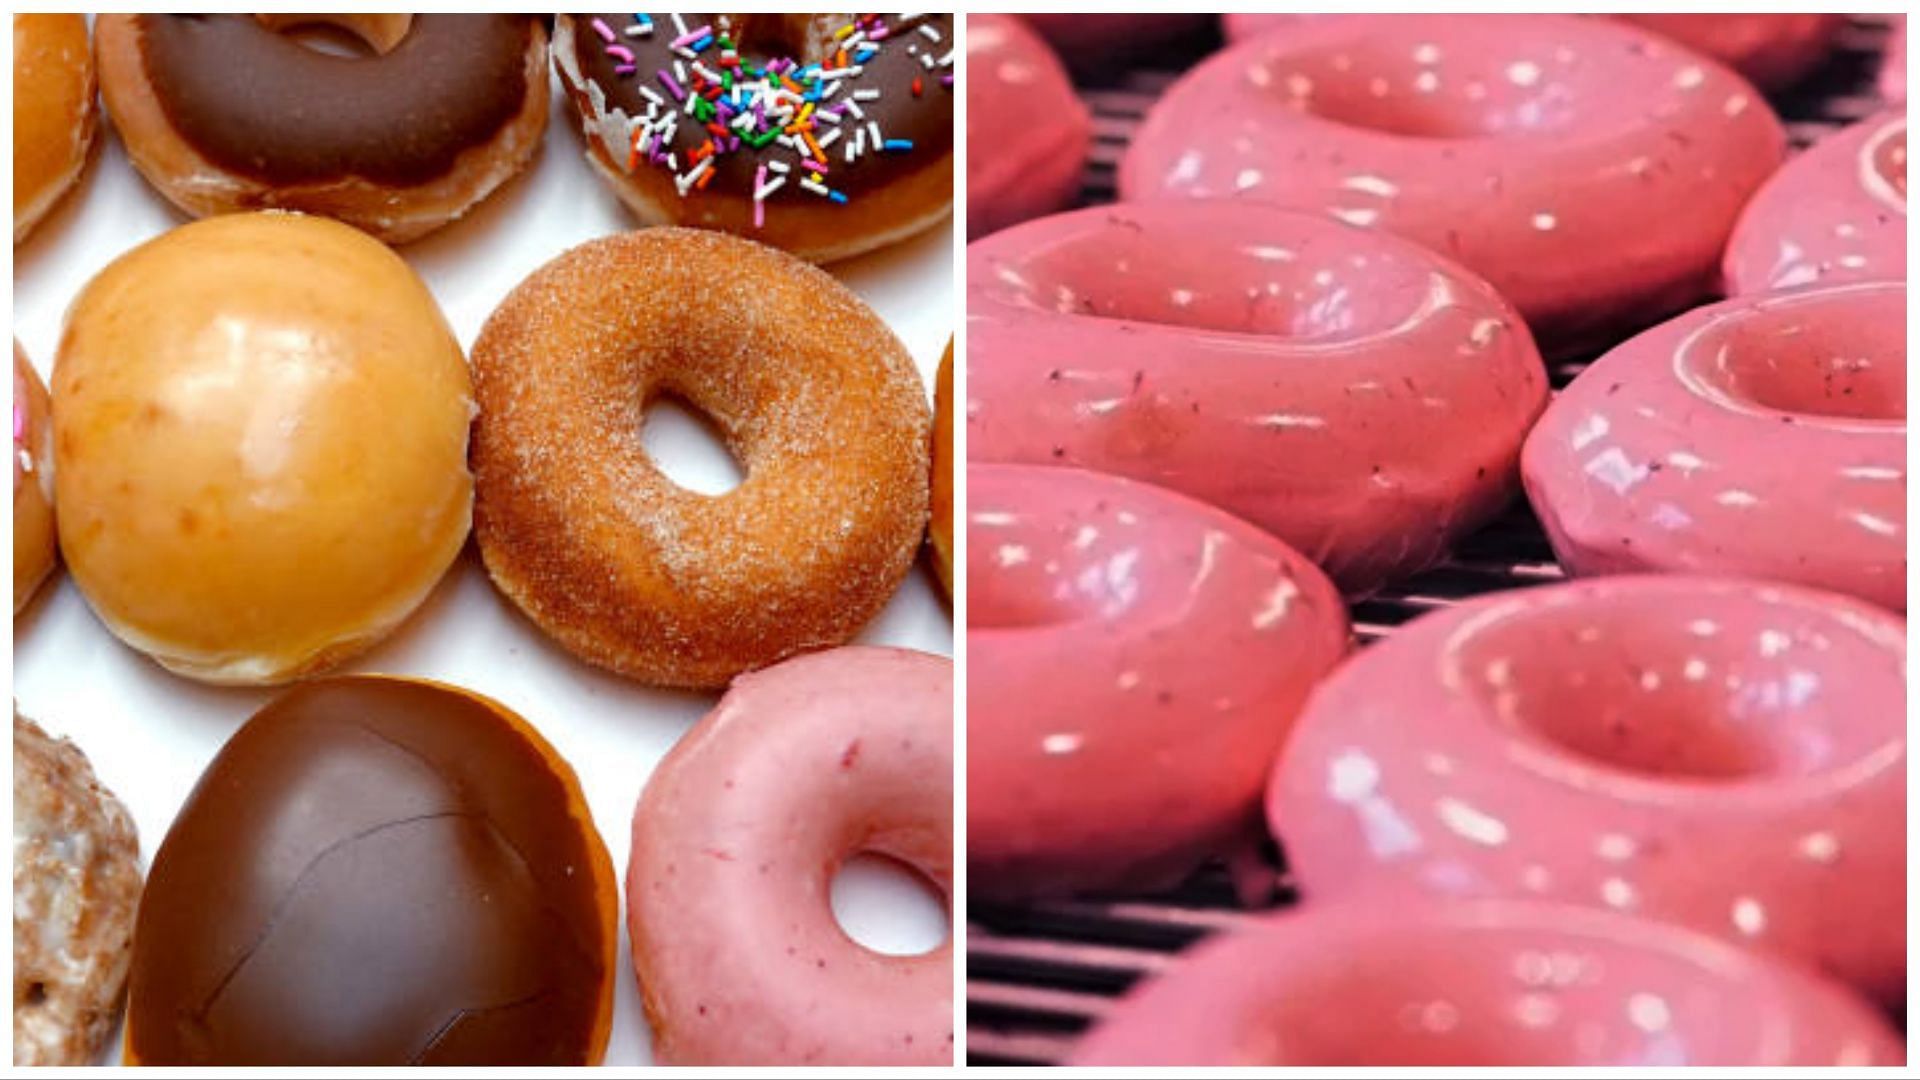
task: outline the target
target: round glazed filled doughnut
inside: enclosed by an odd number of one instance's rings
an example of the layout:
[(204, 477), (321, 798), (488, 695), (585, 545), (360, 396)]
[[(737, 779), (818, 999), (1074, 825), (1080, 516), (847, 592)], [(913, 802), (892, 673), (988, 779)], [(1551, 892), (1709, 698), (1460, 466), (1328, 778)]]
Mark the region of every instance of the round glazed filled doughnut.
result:
[(1742, 212), (1722, 263), (1725, 289), (1735, 295), (1820, 283), (1829, 284), (1863, 280), (1906, 280), (1907, 123), (1904, 107), (1859, 122), (1827, 138), (1789, 162), (1764, 185)]
[(1647, 571), (1730, 574), (1798, 583), (1849, 593), (1902, 612), (1906, 603), (1906, 288), (1899, 283), (1865, 283), (1745, 297), (1699, 309), (1628, 341), (1597, 361), (1558, 396), (1526, 441), (1521, 464), (1528, 493), (1562, 565), (1576, 575)]
[(14, 51), (13, 94), (14, 243), (19, 243), (77, 180), (84, 168), (96, 125), (95, 73), (85, 17), (77, 14), (16, 14), (12, 16)]
[(1333, 587), (1309, 561), (1272, 537), (1222, 512), (1163, 489), (1076, 469), (975, 464), (969, 467), (969, 609), (968, 835), (970, 895), (997, 900), (1173, 885), (1210, 856), (1233, 854), (1258, 832), (1258, 804), (1266, 773), (1308, 691), (1346, 653), (1347, 615)]
[(1900, 617), (1838, 595), (1719, 578), (1643, 577), (1565, 584), (1488, 596), (1412, 622), (1323, 682), (1299, 720), (1274, 771), (1267, 811), (1307, 905), (1337, 908), (1367, 892), (1398, 897), (1402, 911), (1432, 896), (1524, 896), (1631, 912), (1684, 925), (1832, 973), (1886, 1002), (1900, 1001), (1905, 988), (1905, 624)]
[(586, 141), (588, 160), (642, 223), (694, 226), (737, 233), (818, 263), (843, 259), (899, 241), (946, 218), (953, 198), (953, 15), (771, 14), (557, 15), (555, 29), (555, 62)]
[[(549, 92), (544, 21), (526, 15), (362, 14), (298, 15), (116, 15), (99, 16), (96, 33), (103, 96), (134, 165), (168, 200), (193, 217), (270, 207), (297, 210), (340, 219), (393, 244), (411, 241), (460, 217), (525, 166), (538, 148), (547, 122)], [(317, 24), (334, 26), (358, 38), (376, 55), (351, 58), (312, 50), (280, 31)]]
[(966, 194), (969, 238), (978, 237), (1069, 204), (1077, 192), (1091, 137), (1091, 119), (1087, 108), (1078, 98), (1060, 61), (1020, 17), (982, 13), (968, 16), (968, 138), (970, 146)]
[(829, 902), (830, 884), (843, 862), (860, 853), (884, 854), (913, 868), (945, 893), (952, 886), (952, 664), (943, 658), (905, 650), (853, 647), (801, 657), (736, 680), (715, 710), (684, 736), (651, 775), (635, 812), (627, 888), (629, 930), (656, 1062), (667, 1065), (935, 1066), (953, 1060), (952, 942), (920, 955), (883, 955), (855, 943), (839, 925)]
[(52, 570), (57, 558), (55, 527), (52, 443), (50, 404), (47, 391), (16, 340), (14, 344), (13, 403), (13, 591), (15, 615), (23, 609)]
[[(595, 240), (559, 256), (516, 287), (486, 323), (472, 352), (479, 411), (471, 456), (477, 484), (476, 536), (492, 580), (541, 629), (580, 658), (655, 685), (708, 688), (796, 653), (844, 643), (881, 609), (912, 565), (928, 524), (931, 409), (911, 356), (872, 310), (834, 278), (776, 250), (723, 234), (687, 229), (653, 229)], [(659, 395), (674, 395), (712, 419), (746, 476), (736, 489), (714, 497), (680, 488), (650, 458), (639, 440), (645, 409)]]
[(1722, 62), (1764, 89), (1778, 89), (1792, 85), (1824, 61), (1835, 33), (1845, 24), (1846, 16), (1829, 13), (1666, 13), (1621, 14), (1615, 17), (1648, 29)]
[(941, 583), (952, 597), (953, 526), (953, 476), (955, 467), (953, 445), (953, 404), (952, 345), (950, 341), (937, 373), (935, 426), (933, 439), (931, 489), (932, 503), (929, 532)]
[(119, 257), (88, 283), (69, 310), (53, 381), (59, 543), (72, 578), (111, 633), (179, 675), (216, 683), (274, 683), (320, 672), (371, 646), (419, 606), (465, 544), (473, 491), (465, 460), (472, 403), (467, 364), (431, 293), (406, 262), (366, 234), (322, 218), (276, 212), (223, 216), (175, 228)]
[(1516, 467), (1521, 440), (1546, 403), (1548, 379), (1530, 335), (1515, 310), (1475, 276), (1411, 243), (1318, 217), (1221, 199), (1090, 208), (1029, 223), (969, 245), (968, 453), (973, 460), (1075, 465), (1151, 482), (1208, 501), (1274, 534), (1324, 568), (1344, 590), (1357, 595), (1421, 569), (1505, 506), (1518, 489)]
[(1205, 941), (1121, 1002), (1079, 1047), (1070, 1063), (1085, 1066), (1238, 1066), (1533, 1067), (1734, 1065), (1751, 1067), (1892, 1065), (1904, 1062), (1902, 1043), (1870, 1009), (1824, 979), (1673, 926), (1619, 915), (1541, 904), (1480, 902), (1414, 908), (1355, 907), (1284, 914)]
[(528, 722), (497, 703), (443, 683), (360, 675), (305, 684), (270, 702), (229, 738), (185, 802), (156, 854), (135, 932), (125, 1057), (133, 1065), (455, 1065), (576, 1066), (600, 1063), (610, 1030), (617, 946), (617, 893), (612, 867), (573, 772)]
[[(1124, 200), (1224, 196), (1318, 212), (1410, 238), (1478, 272), (1519, 309), (1543, 345), (1557, 351), (1690, 303), (1712, 286), (1720, 253), (1742, 204), (1782, 160), (1785, 142), (1780, 123), (1749, 85), (1718, 65), (1641, 30), (1609, 20), (1553, 16), (1490, 15), (1323, 19), (1234, 45), (1196, 67), (1160, 98), (1122, 160), (1119, 183)], [(1662, 224), (1656, 230), (1622, 227), (1639, 216)]]

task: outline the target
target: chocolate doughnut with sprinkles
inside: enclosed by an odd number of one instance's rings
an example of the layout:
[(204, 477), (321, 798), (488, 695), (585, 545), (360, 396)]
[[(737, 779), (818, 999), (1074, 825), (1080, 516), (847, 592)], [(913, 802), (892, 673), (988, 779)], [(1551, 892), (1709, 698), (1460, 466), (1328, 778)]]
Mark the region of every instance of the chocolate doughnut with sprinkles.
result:
[(554, 61), (581, 125), (589, 160), (641, 221), (736, 232), (818, 263), (842, 259), (893, 243), (930, 226), (950, 214), (953, 185), (954, 28), (951, 14), (589, 14), (556, 16)]

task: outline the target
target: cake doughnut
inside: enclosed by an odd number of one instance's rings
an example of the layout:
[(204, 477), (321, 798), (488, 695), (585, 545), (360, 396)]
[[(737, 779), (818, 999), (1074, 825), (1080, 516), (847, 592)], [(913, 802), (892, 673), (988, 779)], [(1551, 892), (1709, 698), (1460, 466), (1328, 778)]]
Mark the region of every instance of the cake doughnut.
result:
[(554, 60), (586, 143), (588, 160), (642, 224), (691, 226), (734, 232), (815, 262), (837, 261), (883, 247), (926, 229), (950, 215), (953, 189), (953, 15), (766, 14), (557, 15)]
[(1223, 199), (1099, 206), (1028, 223), (969, 245), (968, 452), (972, 460), (1075, 465), (1143, 480), (1208, 501), (1270, 532), (1319, 564), (1347, 593), (1362, 594), (1423, 568), (1504, 507), (1516, 493), (1520, 442), (1547, 402), (1547, 374), (1522, 319), (1489, 286), (1457, 265), (1396, 237), (1320, 217)]
[(97, 121), (95, 72), (84, 15), (70, 14), (14, 14), (13, 128), (14, 242), (18, 244), (74, 184), (84, 169)]
[(14, 611), (17, 616), (51, 572), (57, 559), (54, 511), (52, 439), (49, 394), (16, 340), (14, 346), (13, 401), (13, 585)]
[(1907, 121), (1903, 106), (1859, 122), (1819, 142), (1789, 162), (1764, 185), (1742, 212), (1726, 251), (1722, 267), (1726, 291), (1737, 295), (1819, 283), (1830, 284), (1864, 280), (1906, 280)]
[(1341, 659), (1349, 645), (1346, 612), (1330, 583), (1310, 562), (1274, 538), (1213, 508), (1160, 488), (1078, 469), (973, 464), (969, 468), (967, 569), (969, 574), (968, 856), (970, 896), (998, 901), (1173, 885), (1210, 856), (1234, 854), (1258, 833), (1258, 806), (1267, 771), (1312, 685)]
[(405, 261), (366, 234), (325, 218), (266, 212), (222, 216), (180, 226), (123, 254), (87, 283), (68, 311), (52, 389), (59, 541), (68, 571), (95, 613), (115, 636), (179, 675), (213, 684), (281, 683), (331, 668), (380, 640), (421, 604), (465, 544), (473, 489), (465, 461), (472, 397), (462, 352), (431, 293)]
[[(1741, 206), (1782, 160), (1786, 141), (1780, 123), (1749, 85), (1713, 62), (1614, 20), (1528, 15), (1422, 16), (1379, 19), (1331, 18), (1241, 42), (1203, 62), (1171, 87), (1149, 113), (1121, 163), (1118, 188), (1124, 201), (1218, 196), (1314, 211), (1406, 237), (1458, 261), (1483, 277), (1520, 310), (1544, 348), (1557, 354), (1696, 300), (1713, 285), (1717, 261)], [(1622, 226), (1638, 218), (1662, 223), (1656, 230)]]
[(1521, 458), (1525, 486), (1561, 564), (1576, 575), (1648, 571), (1729, 574), (1792, 582), (1848, 593), (1902, 612), (1906, 603), (1906, 288), (1900, 283), (1878, 282), (1762, 294), (1704, 307), (1647, 332), (1604, 355), (1560, 394), (1528, 438)]
[(13, 745), (14, 1014), (12, 1059), (15, 1066), (97, 1066), (116, 1028), (126, 984), (135, 916), (142, 885), (136, 830), (123, 804), (98, 782), (85, 755), (68, 740), (55, 739), (15, 711)]
[(1729, 66), (1763, 90), (1778, 90), (1792, 85), (1816, 68), (1826, 57), (1834, 35), (1847, 22), (1844, 15), (1832, 13), (1663, 13), (1620, 14), (1614, 17), (1650, 30)]
[(1274, 770), (1267, 811), (1308, 907), (1338, 908), (1366, 894), (1390, 896), (1402, 911), (1438, 896), (1522, 896), (1620, 910), (1681, 924), (1833, 974), (1886, 1003), (1902, 1000), (1905, 984), (1905, 622), (1885, 611), (1835, 594), (1740, 580), (1690, 577), (1634, 577), (1560, 584), (1483, 597), (1413, 621), (1323, 682), (1297, 723)]
[(931, 486), (932, 508), (929, 526), (929, 534), (941, 583), (952, 597), (953, 523), (953, 477), (954, 471), (952, 342), (950, 341), (936, 375), (936, 411), (933, 441)]
[(1738, 950), (1683, 928), (1634, 917), (1540, 903), (1477, 901), (1404, 908), (1364, 906), (1285, 913), (1209, 939), (1127, 996), (1079, 1046), (1068, 1064), (1086, 1066), (1556, 1067), (1721, 1065), (1754, 1067), (1898, 1065), (1905, 1060), (1900, 1039), (1865, 1005), (1816, 973)]
[[(529, 163), (545, 135), (549, 102), (545, 21), (529, 15), (363, 14), (256, 15), (106, 14), (95, 21), (102, 94), (134, 166), (171, 203), (194, 217), (269, 207), (332, 216), (394, 245), (416, 239), (461, 217)], [(361, 39), (374, 55), (362, 58), (331, 55), (307, 47), (280, 31), (327, 24)]]
[[(931, 408), (912, 358), (883, 322), (853, 293), (825, 273), (769, 247), (702, 229), (659, 228), (602, 238), (564, 252), (514, 289), (486, 322), (472, 353), (479, 408), (471, 455), (477, 486), (476, 534), (487, 569), (500, 590), (548, 635), (581, 659), (654, 685), (706, 689), (799, 652), (842, 644), (882, 609), (914, 562), (928, 524)], [(713, 420), (746, 476), (738, 488), (716, 497), (680, 489), (650, 459), (640, 441), (644, 409), (661, 394), (678, 397)]]
[(1890, 102), (1901, 103), (1905, 102), (1907, 54), (1907, 18), (1904, 14), (1893, 17), (1890, 37), (1883, 58), (1877, 82), (1879, 93)]
[(1005, 14), (968, 15), (968, 138), (970, 145), (966, 194), (969, 238), (978, 237), (1069, 204), (1078, 190), (1091, 139), (1091, 116), (1076, 94), (1060, 61), (1021, 18)]
[(915, 869), (944, 893), (952, 891), (953, 667), (946, 659), (896, 648), (849, 647), (796, 658), (737, 679), (715, 709), (682, 738), (650, 777), (635, 810), (627, 885), (629, 931), (656, 1063), (667, 1065), (940, 1066), (953, 1062), (952, 941), (920, 955), (884, 955), (855, 943), (838, 924), (829, 900), (831, 882), (844, 861), (860, 853), (882, 854)]

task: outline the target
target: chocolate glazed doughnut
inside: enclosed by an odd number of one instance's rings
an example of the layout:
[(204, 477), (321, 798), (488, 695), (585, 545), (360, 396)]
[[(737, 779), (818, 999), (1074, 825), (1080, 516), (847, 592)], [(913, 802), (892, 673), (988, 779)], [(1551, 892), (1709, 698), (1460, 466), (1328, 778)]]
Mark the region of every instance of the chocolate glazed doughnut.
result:
[[(393, 244), (416, 239), (463, 214), (528, 163), (544, 134), (549, 100), (544, 23), (531, 15), (100, 15), (95, 41), (104, 97), (135, 165), (168, 199), (193, 216), (262, 208), (292, 209), (335, 217)], [(377, 55), (362, 59), (323, 54), (275, 31), (313, 24), (335, 25), (361, 38)]]

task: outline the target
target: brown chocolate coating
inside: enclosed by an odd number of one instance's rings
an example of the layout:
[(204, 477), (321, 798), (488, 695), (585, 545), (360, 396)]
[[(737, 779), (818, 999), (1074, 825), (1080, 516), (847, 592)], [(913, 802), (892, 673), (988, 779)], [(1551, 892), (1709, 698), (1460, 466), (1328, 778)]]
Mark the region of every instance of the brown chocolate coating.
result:
[(574, 1065), (594, 1063), (604, 1051), (616, 936), (610, 863), (565, 767), (518, 719), (479, 698), (433, 683), (357, 676), (303, 684), (262, 709), (233, 735), (192, 792), (157, 853), (135, 932), (128, 1021), (128, 1061), (142, 1064), (259, 1065)]
[(159, 105), (182, 139), (221, 169), (275, 186), (319, 182), (350, 176), (394, 187), (420, 185), (449, 173), (462, 152), (487, 144), (516, 117), (527, 95), (526, 52), (540, 22), (533, 16), (418, 14), (404, 37), (386, 54), (369, 58), (340, 57), (316, 52), (244, 15), (138, 15), (140, 53)]

